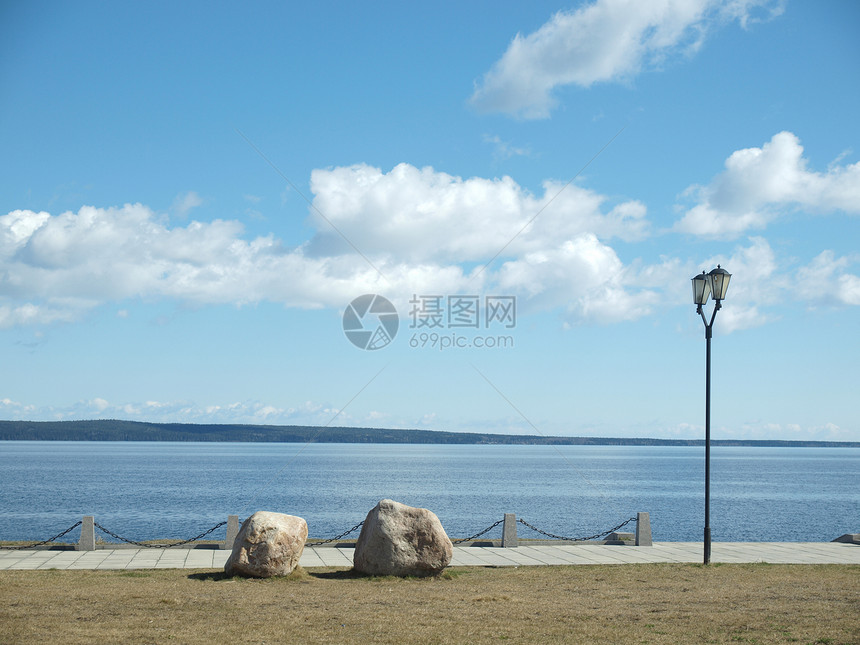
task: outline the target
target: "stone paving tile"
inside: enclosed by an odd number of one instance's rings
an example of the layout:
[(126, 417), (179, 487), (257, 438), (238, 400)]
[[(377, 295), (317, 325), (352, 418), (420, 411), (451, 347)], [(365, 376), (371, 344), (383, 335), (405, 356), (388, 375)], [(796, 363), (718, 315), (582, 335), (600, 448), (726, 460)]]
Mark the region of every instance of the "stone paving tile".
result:
[(301, 566), (305, 568), (320, 567), (325, 566), (322, 559), (318, 556), (314, 550), (306, 548), (303, 552), (300, 561)]
[(44, 569), (63, 568), (68, 565), (68, 560), (61, 557), (51, 557), (53, 558), (45, 559), (41, 564), (37, 564), (35, 560), (31, 561), (35, 568), (40, 569)]
[(559, 564), (568, 565), (575, 565), (592, 564), (591, 560), (582, 553), (570, 548), (561, 547), (547, 546), (548, 547), (542, 547), (552, 553), (555, 558), (559, 561)]
[(509, 566), (514, 564), (511, 561), (497, 555), (491, 550), (491, 547), (465, 547), (454, 549), (456, 558), (458, 553), (463, 553), (465, 557), (471, 559), (474, 564), (469, 566)]
[(475, 547), (482, 551), (481, 557), (487, 562), (488, 566), (540, 566), (542, 562), (518, 548), (484, 547)]
[(213, 563), (211, 559), (205, 561), (201, 560), (187, 560), (185, 563), (183, 568), (206, 569), (223, 568), (223, 565), (219, 567)]
[(79, 558), (73, 562), (71, 562), (63, 568), (68, 569), (76, 569), (89, 570), (96, 569), (107, 557), (96, 558), (98, 557), (88, 557), (84, 556)]
[(143, 569), (151, 569), (158, 568), (158, 562), (149, 560), (143, 561), (137, 560), (133, 560), (127, 565), (126, 569), (134, 569), (138, 570)]
[(452, 560), (451, 566), (490, 566), (490, 563), (485, 559), (480, 557), (478, 554), (470, 553), (465, 554), (461, 551), (455, 550)]
[(701, 562), (703, 558), (703, 543), (681, 543), (655, 542), (651, 548), (656, 557), (660, 557), (662, 562), (688, 563)]
[(321, 547), (313, 548), (306, 549), (305, 554), (309, 551), (315, 554), (318, 560), (322, 562), (322, 565), (304, 565), (304, 559), (305, 555), (304, 552), (301, 562), (302, 566), (350, 567), (352, 568), (354, 549), (350, 548), (326, 547)]
[(95, 567), (96, 570), (125, 570), (127, 567), (127, 563), (109, 560), (102, 563)]
[(483, 566), (485, 563), (478, 558), (470, 555), (465, 555), (460, 551), (455, 551), (452, 559), (451, 566)]
[(523, 550), (523, 552), (536, 561), (537, 564), (548, 565), (563, 565), (570, 564), (569, 558), (564, 556), (564, 552), (552, 547), (537, 546), (531, 547), (517, 547), (518, 551)]
[(149, 549), (142, 549), (134, 551), (134, 559), (151, 559), (156, 560), (160, 559), (165, 555), (162, 550), (156, 551)]
[(85, 552), (80, 552), (80, 556), (74, 559), (77, 561), (83, 562), (84, 561), (92, 561), (99, 562), (110, 556), (110, 551), (83, 551)]
[[(342, 549), (335, 547), (309, 547), (305, 549), (299, 562), (304, 567), (352, 567), (352, 555), (355, 549)], [(305, 564), (305, 562), (314, 562), (318, 564)]]
[(623, 561), (615, 552), (618, 547), (602, 547), (602, 545), (576, 545), (570, 549), (584, 559), (589, 564), (617, 564)]
[(503, 566), (512, 564), (519, 566), (538, 565), (543, 564), (534, 551), (535, 547), (521, 547), (513, 548), (491, 547), (467, 547), (470, 548), (479, 548), (485, 551), (487, 558), (493, 560), (499, 560), (499, 564)]

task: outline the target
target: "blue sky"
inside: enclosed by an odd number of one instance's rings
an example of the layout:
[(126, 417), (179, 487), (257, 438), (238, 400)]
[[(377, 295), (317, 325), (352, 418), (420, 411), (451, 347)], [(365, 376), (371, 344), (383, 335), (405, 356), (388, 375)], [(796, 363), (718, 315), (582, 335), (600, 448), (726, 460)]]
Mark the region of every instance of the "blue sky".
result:
[[(860, 440), (856, 401), (860, 311), (860, 61), (860, 5), (851, 1), (664, 0), (645, 3), (599, 0), (573, 3), (258, 3), (252, 4), (7, 2), (0, 5), (0, 418), (41, 420), (107, 418), (178, 422), (357, 425), (534, 434), (700, 438), (704, 427), (704, 333), (692, 302), (690, 277), (720, 264), (734, 274), (713, 340), (712, 437)], [(400, 315), (397, 335), (385, 346), (371, 351), (354, 346), (342, 331), (344, 310), (363, 293), (385, 296)], [(514, 319), (487, 319), (493, 297), (517, 303)], [(378, 315), (367, 311), (360, 324), (375, 330)]]

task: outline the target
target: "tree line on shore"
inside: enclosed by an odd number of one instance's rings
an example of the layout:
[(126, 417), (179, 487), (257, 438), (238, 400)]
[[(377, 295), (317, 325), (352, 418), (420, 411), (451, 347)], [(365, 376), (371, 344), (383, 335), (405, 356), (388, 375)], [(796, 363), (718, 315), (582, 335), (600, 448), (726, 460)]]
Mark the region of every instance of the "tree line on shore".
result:
[[(616, 438), (544, 436), (379, 428), (277, 425), (159, 423), (107, 419), (92, 420), (46, 421), (0, 421), (0, 440), (65, 441), (267, 442), (300, 443), (356, 443), (554, 445), (700, 446), (705, 442), (699, 439)], [(780, 446), (803, 447), (860, 447), (860, 442), (755, 440), (712, 440), (711, 445), (776, 447)]]

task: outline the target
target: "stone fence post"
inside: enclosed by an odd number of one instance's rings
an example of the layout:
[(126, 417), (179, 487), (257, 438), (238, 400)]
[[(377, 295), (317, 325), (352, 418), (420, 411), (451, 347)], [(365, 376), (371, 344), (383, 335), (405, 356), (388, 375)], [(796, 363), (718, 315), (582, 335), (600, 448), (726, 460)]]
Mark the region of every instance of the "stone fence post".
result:
[(226, 550), (232, 550), (235, 540), (239, 530), (238, 519), (238, 515), (229, 515), (227, 524), (225, 541), (223, 549)]
[(652, 546), (652, 537), (650, 523), (650, 517), (648, 512), (638, 512), (635, 536), (635, 546)]
[(82, 521), (80, 537), (76, 550), (83, 551), (95, 551), (95, 539), (94, 516), (84, 516)]
[(518, 547), (518, 541), (516, 523), (516, 515), (505, 513), (503, 526), (502, 547), (506, 548), (513, 547)]

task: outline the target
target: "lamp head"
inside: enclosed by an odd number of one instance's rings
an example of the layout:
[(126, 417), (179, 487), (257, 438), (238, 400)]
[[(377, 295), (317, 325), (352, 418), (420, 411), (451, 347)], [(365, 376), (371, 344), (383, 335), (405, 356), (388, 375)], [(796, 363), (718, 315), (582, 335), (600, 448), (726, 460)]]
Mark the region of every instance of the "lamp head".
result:
[(702, 273), (692, 278), (692, 286), (693, 290), (694, 304), (701, 306), (706, 303), (711, 292), (711, 281), (708, 273), (707, 275), (703, 269)]
[(718, 265), (716, 269), (711, 270), (707, 275), (708, 282), (710, 283), (710, 289), (712, 296), (715, 301), (719, 302), (725, 298), (728, 288), (731, 275), (724, 269)]

